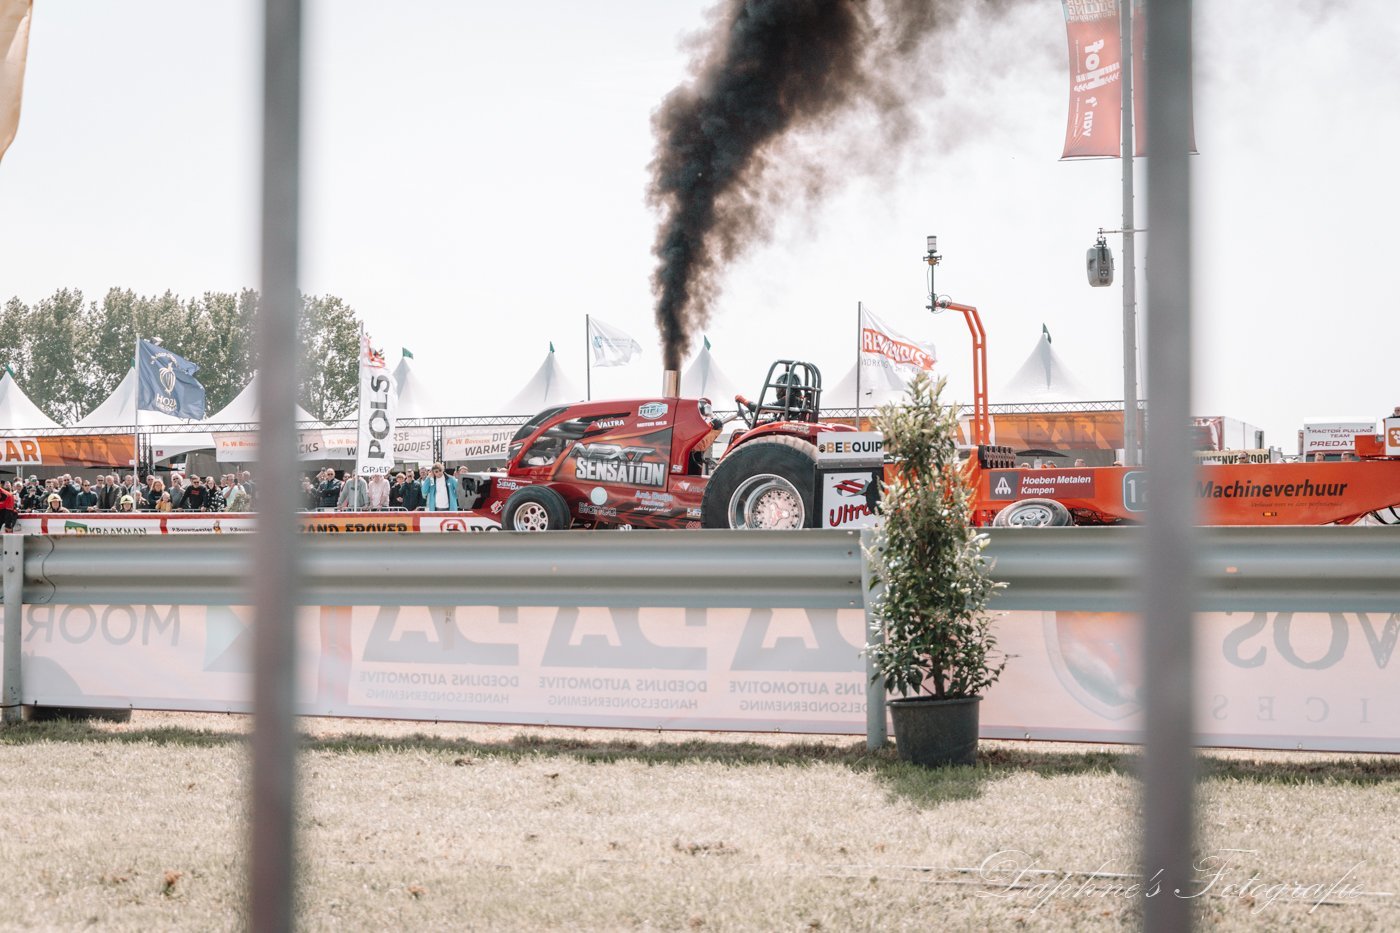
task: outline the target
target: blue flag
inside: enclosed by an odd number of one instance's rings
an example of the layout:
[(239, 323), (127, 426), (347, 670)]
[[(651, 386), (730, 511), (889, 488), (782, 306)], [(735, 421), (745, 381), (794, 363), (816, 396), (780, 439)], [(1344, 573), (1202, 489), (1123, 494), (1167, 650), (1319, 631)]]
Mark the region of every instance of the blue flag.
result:
[(138, 388), (137, 409), (155, 411), (177, 417), (191, 419), (204, 419), (206, 412), (204, 387), (193, 377), (199, 368), (197, 364), (141, 338), (138, 342), (137, 365)]

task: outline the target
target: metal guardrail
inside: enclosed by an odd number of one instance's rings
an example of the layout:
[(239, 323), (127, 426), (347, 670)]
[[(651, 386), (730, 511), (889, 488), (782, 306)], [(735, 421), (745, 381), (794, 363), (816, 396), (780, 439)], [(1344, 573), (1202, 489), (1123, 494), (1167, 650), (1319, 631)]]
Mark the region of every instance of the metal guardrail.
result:
[[(858, 532), (834, 531), (776, 532), (577, 531), (534, 535), (505, 533), (303, 536), (302, 601), (309, 605), (512, 605), (859, 608), (863, 605)], [(227, 534), (135, 537), (37, 536), (25, 538), (24, 599), (26, 603), (239, 605), (249, 602), (249, 538)]]
[[(1201, 577), (1195, 605), (1196, 610), (1303, 611), (1400, 611), (1400, 534), (1392, 527), (1211, 527), (1197, 529), (1198, 561)], [(994, 577), (1009, 584), (993, 598), (993, 609), (1064, 609), (1130, 611), (1138, 605), (1141, 539), (1145, 529), (1132, 527), (989, 529), (990, 544), (985, 554), (995, 561)]]
[[(864, 605), (860, 536), (854, 531), (821, 530), (804, 532), (575, 531), (544, 534), (365, 534), (304, 537), (304, 601), (308, 604), (667, 606), (857, 608)], [(1400, 612), (1400, 531), (1384, 527), (1217, 528), (1200, 529), (1202, 581), (1196, 604), (1200, 610)], [(83, 536), (24, 536), (23, 601), (32, 604), (242, 604), (248, 602), (248, 538), (228, 534), (131, 537)], [(988, 529), (995, 577), (1009, 584), (993, 598), (993, 609), (1131, 611), (1137, 598), (1137, 528)]]

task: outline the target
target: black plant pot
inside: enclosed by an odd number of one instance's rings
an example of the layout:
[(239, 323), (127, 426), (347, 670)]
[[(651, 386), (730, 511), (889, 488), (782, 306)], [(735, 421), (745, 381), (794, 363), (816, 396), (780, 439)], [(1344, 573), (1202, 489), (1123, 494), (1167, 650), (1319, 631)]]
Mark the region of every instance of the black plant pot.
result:
[(900, 759), (924, 766), (971, 765), (975, 763), (978, 741), (980, 697), (941, 699), (922, 697), (889, 699), (898, 755)]

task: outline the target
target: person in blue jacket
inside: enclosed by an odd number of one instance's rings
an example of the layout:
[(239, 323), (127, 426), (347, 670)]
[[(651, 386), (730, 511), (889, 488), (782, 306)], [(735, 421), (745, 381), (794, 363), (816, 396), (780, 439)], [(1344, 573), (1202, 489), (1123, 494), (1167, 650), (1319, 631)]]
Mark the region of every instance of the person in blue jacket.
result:
[(425, 511), (457, 511), (457, 483), (455, 478), (446, 474), (442, 463), (435, 462), (428, 476), (421, 481)]

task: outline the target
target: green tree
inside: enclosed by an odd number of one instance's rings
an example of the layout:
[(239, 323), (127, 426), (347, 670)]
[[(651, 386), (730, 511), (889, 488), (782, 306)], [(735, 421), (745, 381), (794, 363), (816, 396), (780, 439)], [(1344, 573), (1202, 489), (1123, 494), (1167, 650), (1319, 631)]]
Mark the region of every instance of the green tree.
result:
[(303, 296), (301, 318), (299, 323), (302, 393), (300, 403), (317, 418), (327, 422), (343, 419), (353, 413), (358, 403), (358, 370), (360, 323), (352, 308), (334, 296)]
[(81, 346), (86, 333), (86, 317), (82, 292), (75, 290), (61, 289), (52, 296), (41, 300), (25, 317), (19, 354), (21, 364), (15, 367), (17, 377), (33, 401), (56, 421), (70, 424), (85, 414), (87, 398), (86, 381), (75, 349)]
[(206, 408), (211, 415), (226, 406), (247, 385), (253, 374), (253, 324), (258, 305), (258, 295), (254, 290), (246, 289), (238, 293), (205, 293), (198, 303), (200, 309), (190, 341), (190, 353), (181, 353), (201, 366), (198, 376), (206, 391)]
[[(9, 365), (26, 394), (55, 420), (70, 424), (89, 413), (115, 390), (132, 368), (136, 340), (159, 338), (163, 346), (197, 363), (206, 394), (206, 411), (212, 414), (227, 405), (250, 381), (254, 371), (254, 325), (260, 295), (249, 288), (237, 293), (206, 292), (199, 298), (183, 299), (171, 292), (150, 296), (139, 295), (129, 289), (112, 288), (99, 303), (84, 303), (81, 291), (62, 289), (31, 307), (15, 296), (0, 309), (0, 365)], [(319, 419), (338, 420), (352, 413), (357, 402), (360, 323), (353, 309), (335, 296), (303, 296), (299, 327), (302, 367), (300, 402)]]

